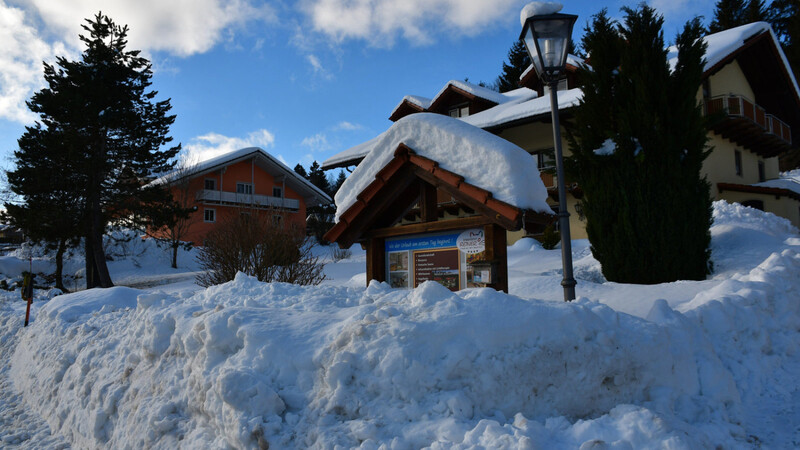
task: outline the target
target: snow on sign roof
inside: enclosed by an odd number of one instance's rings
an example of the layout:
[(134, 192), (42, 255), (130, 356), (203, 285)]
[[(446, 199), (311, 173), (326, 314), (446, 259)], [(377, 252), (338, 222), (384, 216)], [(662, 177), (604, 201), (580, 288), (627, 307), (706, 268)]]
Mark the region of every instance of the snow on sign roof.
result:
[(215, 170), (221, 167), (252, 156), (257, 156), (263, 158), (280, 171), (282, 175), (287, 175), (289, 180), (294, 180), (300, 188), (305, 194), (301, 193), (309, 202), (309, 197), (315, 197), (322, 202), (326, 202), (330, 201), (330, 197), (325, 193), (310, 182), (295, 172), (276, 158), (264, 150), (258, 147), (248, 147), (229, 152), (224, 154), (198, 163), (191, 166), (187, 169), (177, 169), (162, 176), (150, 184), (162, 184), (171, 182), (183, 177), (192, 177)]
[(530, 209), (541, 212), (553, 213), (546, 202), (547, 191), (539, 176), (539, 172), (535, 161), (527, 152), (506, 140), (459, 120), (442, 115), (429, 113), (419, 113), (407, 116), (399, 120), (375, 142), (373, 149), (346, 180), (336, 195), (335, 200), (337, 206), (336, 220), (357, 201), (357, 197), (374, 179), (376, 174), (391, 161), (398, 146), (403, 143), (418, 154), (438, 162), (442, 168), (463, 176), (466, 182), (491, 192), (495, 198), (522, 209)]

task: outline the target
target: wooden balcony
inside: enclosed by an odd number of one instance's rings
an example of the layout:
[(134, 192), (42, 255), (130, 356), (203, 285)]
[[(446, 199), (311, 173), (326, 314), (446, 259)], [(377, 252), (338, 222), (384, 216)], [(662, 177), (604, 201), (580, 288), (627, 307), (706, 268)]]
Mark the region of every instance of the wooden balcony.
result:
[(773, 157), (791, 149), (791, 128), (784, 122), (775, 116), (767, 113), (765, 109), (741, 96), (727, 95), (710, 98), (704, 101), (704, 113), (712, 118), (711, 129), (718, 134), (764, 157)]
[(196, 200), (209, 203), (234, 205), (241, 206), (251, 206), (259, 208), (269, 208), (286, 209), (295, 211), (299, 210), (299, 200), (295, 199), (284, 198), (252, 194), (247, 194), (214, 190), (201, 190), (197, 192)]

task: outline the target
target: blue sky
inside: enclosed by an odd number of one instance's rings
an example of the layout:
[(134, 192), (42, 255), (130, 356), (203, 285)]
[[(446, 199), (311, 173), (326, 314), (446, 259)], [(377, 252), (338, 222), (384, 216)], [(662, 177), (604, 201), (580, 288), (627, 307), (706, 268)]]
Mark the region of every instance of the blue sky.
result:
[[(119, 24), (129, 24), (129, 49), (141, 49), (154, 65), (154, 86), (162, 99), (170, 96), (177, 119), (170, 133), (194, 159), (209, 157), (225, 151), (256, 144), (293, 167), (297, 162), (306, 166), (373, 137), (392, 125), (387, 118), (405, 94), (433, 97), (449, 79), (494, 82), (510, 47), (520, 34), (519, 10), (528, 2), (511, 0), (303, 0), (295, 1), (217, 0), (0, 0), (0, 167), (10, 169), (17, 139), (35, 118), (26, 110), (24, 101), (43, 86), (41, 61), (52, 61), (55, 55), (78, 57), (81, 50), (77, 36), (83, 19), (102, 9)], [(665, 36), (670, 42), (686, 20), (698, 14), (710, 19), (715, 1), (655, 0), (648, 2), (666, 16)], [(616, 18), (622, 5), (636, 6), (636, 1), (583, 1), (565, 2), (562, 12), (580, 15), (574, 35), (578, 40), (588, 19), (604, 7)]]

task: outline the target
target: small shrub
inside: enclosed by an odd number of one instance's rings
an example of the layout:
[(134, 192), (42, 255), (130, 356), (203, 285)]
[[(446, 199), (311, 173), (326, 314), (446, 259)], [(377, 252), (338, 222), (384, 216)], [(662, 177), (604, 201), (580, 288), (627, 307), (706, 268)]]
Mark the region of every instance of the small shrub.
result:
[(551, 250), (555, 248), (560, 242), (560, 232), (556, 231), (554, 226), (555, 225), (551, 224), (546, 226), (540, 239), (543, 248), (547, 250)]
[(222, 223), (206, 237), (205, 245), (200, 250), (198, 257), (201, 267), (205, 272), (197, 277), (198, 284), (205, 287), (223, 283), (233, 280), (237, 272), (242, 272), (264, 282), (285, 282), (303, 285), (316, 285), (325, 279), (319, 258), (312, 256), (310, 240), (305, 234), (303, 230), (281, 222), (277, 224), (273, 223), (273, 213), (252, 211), (250, 215), (238, 215)]
[(334, 262), (337, 262), (346, 259), (350, 258), (352, 256), (352, 252), (349, 248), (345, 249), (339, 248), (338, 245), (333, 245), (331, 255)]

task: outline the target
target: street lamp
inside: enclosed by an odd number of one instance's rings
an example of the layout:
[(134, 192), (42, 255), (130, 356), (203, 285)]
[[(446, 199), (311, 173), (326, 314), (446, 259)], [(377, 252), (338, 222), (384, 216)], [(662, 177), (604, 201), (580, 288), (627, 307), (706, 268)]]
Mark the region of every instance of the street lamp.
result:
[(564, 301), (575, 300), (575, 288), (576, 282), (573, 276), (569, 214), (567, 208), (557, 94), (558, 81), (566, 66), (567, 48), (577, 16), (558, 13), (562, 6), (556, 3), (533, 2), (524, 7), (521, 14), (522, 30), (520, 37), (526, 46), (532, 63), (541, 81), (549, 87), (554, 140), (559, 200), (559, 222), (562, 256)]

